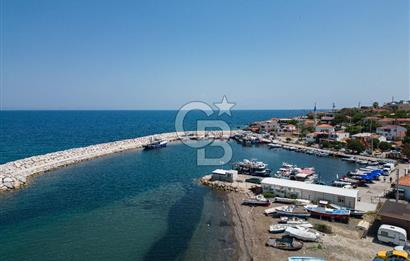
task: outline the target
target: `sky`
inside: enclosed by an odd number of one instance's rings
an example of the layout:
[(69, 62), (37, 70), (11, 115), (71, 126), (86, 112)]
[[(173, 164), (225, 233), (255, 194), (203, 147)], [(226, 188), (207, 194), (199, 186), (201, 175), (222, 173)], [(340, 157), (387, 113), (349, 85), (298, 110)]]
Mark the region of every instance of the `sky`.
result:
[(256, 0), (206, 0), (107, 1), (53, 0), (1, 0), (1, 108), (6, 109), (176, 109), (191, 101), (219, 102), (224, 94), (229, 101), (237, 103), (235, 109), (297, 109), (312, 108), (316, 101), (319, 108), (330, 108), (334, 102), (337, 108), (370, 103), (374, 101), (381, 103), (395, 99), (409, 99), (409, 0), (373, 0)]

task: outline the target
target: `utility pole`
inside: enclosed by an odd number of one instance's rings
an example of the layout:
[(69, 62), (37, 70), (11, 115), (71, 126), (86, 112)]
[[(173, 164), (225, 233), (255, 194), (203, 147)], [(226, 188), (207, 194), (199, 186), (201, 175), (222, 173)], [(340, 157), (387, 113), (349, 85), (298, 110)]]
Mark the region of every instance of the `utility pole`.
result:
[(400, 201), (399, 200), (399, 168), (397, 168), (396, 175), (396, 202)]

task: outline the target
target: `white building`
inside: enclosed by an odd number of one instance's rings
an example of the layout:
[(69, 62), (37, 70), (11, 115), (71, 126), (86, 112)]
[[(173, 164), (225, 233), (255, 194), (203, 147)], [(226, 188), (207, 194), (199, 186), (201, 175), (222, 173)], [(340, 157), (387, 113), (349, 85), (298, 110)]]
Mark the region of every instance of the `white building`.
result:
[(238, 177), (238, 171), (234, 170), (227, 170), (221, 169), (217, 169), (212, 172), (212, 180), (216, 180), (228, 182), (232, 182), (236, 180)]
[(305, 199), (310, 200), (314, 202), (318, 202), (320, 200), (325, 200), (338, 205), (350, 208), (355, 208), (357, 203), (358, 197), (358, 190), (340, 188), (315, 184), (311, 184), (303, 182), (284, 179), (272, 178), (264, 178), (261, 182), (262, 188), (264, 192), (272, 192), (276, 195), (283, 197)]
[(351, 135), (347, 132), (341, 131), (337, 131), (335, 132), (331, 132), (329, 135), (329, 139), (331, 139), (338, 142), (342, 142), (349, 138), (350, 136)]
[(406, 136), (406, 131), (407, 129), (401, 126), (395, 125), (389, 125), (381, 127), (380, 127), (376, 129), (376, 133), (385, 137), (390, 140), (400, 139)]

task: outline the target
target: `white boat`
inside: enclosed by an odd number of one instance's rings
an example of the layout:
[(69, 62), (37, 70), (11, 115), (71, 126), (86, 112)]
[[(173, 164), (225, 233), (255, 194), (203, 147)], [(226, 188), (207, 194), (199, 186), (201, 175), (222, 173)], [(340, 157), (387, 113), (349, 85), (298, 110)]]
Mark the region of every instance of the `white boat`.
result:
[(313, 226), (313, 225), (307, 222), (303, 224), (276, 224), (270, 225), (269, 230), (270, 233), (281, 233), (285, 232), (286, 229), (290, 227), (295, 227), (312, 228)]
[(307, 205), (311, 203), (311, 201), (310, 200), (300, 199), (294, 199), (278, 197), (275, 197), (273, 200), (273, 202), (285, 203), (290, 204), (303, 205)]
[(264, 214), (266, 215), (270, 215), (276, 213), (277, 210), (282, 208), (285, 206), (276, 206), (278, 207), (269, 208), (264, 210)]
[(283, 146), (277, 143), (270, 143), (266, 145), (271, 148), (280, 148)]
[(295, 226), (297, 227), (290, 227), (286, 228), (285, 233), (288, 235), (304, 241), (316, 241), (319, 239), (320, 235), (320, 234), (314, 231), (307, 228), (304, 228), (300, 226)]
[(293, 217), (281, 217), (279, 222), (285, 224), (290, 225), (294, 225), (294, 226), (298, 225), (302, 225), (304, 227), (311, 228), (314, 226), (304, 219)]

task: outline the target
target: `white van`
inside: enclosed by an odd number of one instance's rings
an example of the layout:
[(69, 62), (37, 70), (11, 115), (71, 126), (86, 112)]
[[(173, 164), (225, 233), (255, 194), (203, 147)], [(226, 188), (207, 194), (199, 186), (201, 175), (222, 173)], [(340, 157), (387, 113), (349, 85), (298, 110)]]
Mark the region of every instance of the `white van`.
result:
[(406, 230), (400, 227), (384, 224), (383, 224), (379, 227), (377, 235), (378, 240), (385, 243), (389, 243), (393, 244), (397, 246), (406, 246), (407, 234)]

